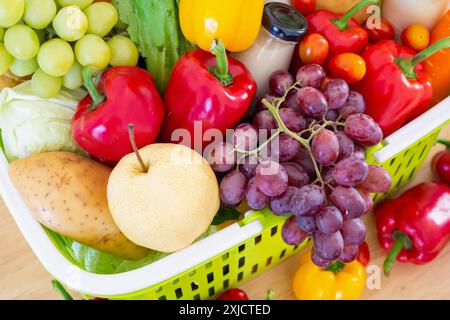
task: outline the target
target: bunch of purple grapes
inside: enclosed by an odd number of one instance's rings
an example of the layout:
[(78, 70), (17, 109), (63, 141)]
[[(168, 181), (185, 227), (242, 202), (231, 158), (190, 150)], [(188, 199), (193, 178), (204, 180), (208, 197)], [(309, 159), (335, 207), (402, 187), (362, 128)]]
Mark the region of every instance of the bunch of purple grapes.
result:
[[(275, 215), (283, 216), (290, 215), (282, 229), (283, 240), (289, 245), (298, 245), (309, 237), (313, 238), (312, 262), (321, 267), (327, 267), (337, 260), (347, 264), (357, 258), (359, 245), (365, 240), (366, 230), (361, 217), (372, 210), (373, 202), (370, 193), (384, 193), (390, 189), (392, 182), (391, 177), (383, 168), (366, 164), (364, 148), (379, 144), (384, 137), (376, 121), (364, 114), (365, 102), (361, 94), (352, 91), (343, 79), (328, 79), (324, 70), (320, 65), (310, 64), (299, 69), (295, 77), (286, 71), (277, 71), (269, 79), (271, 92), (262, 99), (257, 113), (252, 122), (238, 125), (228, 142), (220, 142), (215, 145), (208, 159), (214, 170), (223, 175), (220, 185), (220, 197), (225, 206), (238, 206), (244, 199), (250, 208), (258, 211), (268, 206)], [(269, 132), (266, 139), (261, 139), (261, 131)]]

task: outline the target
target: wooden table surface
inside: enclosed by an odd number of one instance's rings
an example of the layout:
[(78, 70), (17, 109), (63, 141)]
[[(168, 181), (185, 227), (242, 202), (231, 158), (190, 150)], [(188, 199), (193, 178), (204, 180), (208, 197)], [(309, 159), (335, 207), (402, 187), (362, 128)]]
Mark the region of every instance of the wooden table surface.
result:
[[(54, 292), (51, 287), (51, 277), (41, 265), (23, 238), (1, 199), (0, 200), (0, 299), (60, 299), (59, 295)], [(382, 276), (379, 289), (366, 290), (362, 298), (367, 299), (450, 299), (450, 244), (436, 260), (426, 266), (417, 266), (406, 264), (397, 264), (390, 278)], [(266, 292), (270, 289), (275, 291), (277, 299), (294, 299), (290, 287), (292, 278), (297, 266), (298, 254), (260, 276), (246, 283), (242, 287), (252, 299), (265, 299)], [(378, 245), (374, 231), (373, 219), (370, 215), (367, 219), (367, 225), (369, 230), (368, 241), (372, 257), (370, 264), (381, 267), (385, 254)], [(413, 181), (411, 185), (431, 179), (432, 175), (429, 169), (432, 155), (441, 150), (442, 146), (435, 146), (422, 170)], [(441, 137), (450, 138), (450, 126), (443, 130)]]

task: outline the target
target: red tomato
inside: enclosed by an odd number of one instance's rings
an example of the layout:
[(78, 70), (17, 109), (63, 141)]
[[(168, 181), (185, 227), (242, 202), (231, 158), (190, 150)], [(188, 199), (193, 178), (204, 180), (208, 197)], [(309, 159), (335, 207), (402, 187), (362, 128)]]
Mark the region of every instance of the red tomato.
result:
[(446, 183), (450, 185), (450, 150), (446, 148), (446, 150), (440, 152), (435, 155), (432, 162), (432, 167), (434, 172)]
[(303, 63), (308, 64), (314, 63), (317, 64), (323, 64), (328, 57), (329, 49), (329, 44), (326, 38), (321, 35), (317, 33), (312, 33), (305, 37), (300, 44), (299, 51), (300, 57)]
[(314, 11), (316, 7), (317, 0), (292, 0), (291, 3), (292, 6), (304, 15), (306, 15)]
[(239, 289), (229, 289), (221, 294), (216, 300), (235, 300), (233, 301), (242, 300), (249, 300), (248, 296), (247, 295), (243, 290)]
[(331, 73), (335, 78), (339, 78), (345, 80), (347, 83), (352, 84), (357, 82), (361, 80), (365, 76), (366, 72), (366, 65), (364, 59), (360, 56), (356, 54), (352, 53), (342, 53), (331, 58), (329, 65), (329, 69)]
[(363, 242), (359, 247), (359, 253), (357, 259), (364, 267), (367, 267), (370, 261), (370, 253), (369, 248), (366, 242)]
[(367, 24), (364, 25), (364, 28), (367, 32), (370, 40), (373, 44), (382, 40), (389, 40), (394, 38), (394, 31), (393, 27), (389, 21), (383, 18), (381, 18), (380, 25), (378, 28), (372, 28), (372, 26), (367, 26)]

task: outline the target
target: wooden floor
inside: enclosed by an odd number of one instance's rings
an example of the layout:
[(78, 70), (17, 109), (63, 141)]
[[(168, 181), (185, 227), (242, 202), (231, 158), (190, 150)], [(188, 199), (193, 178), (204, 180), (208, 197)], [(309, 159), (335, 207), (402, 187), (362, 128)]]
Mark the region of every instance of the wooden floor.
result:
[[(0, 198), (0, 299), (61, 299), (51, 288), (51, 277), (38, 261), (23, 238)], [(403, 265), (397, 264), (390, 278), (381, 277), (380, 289), (366, 290), (362, 298), (367, 299), (450, 299), (450, 244), (443, 253), (434, 261), (426, 266)], [(241, 287), (248, 292), (251, 299), (264, 299), (267, 291), (271, 289), (275, 291), (277, 299), (293, 299), (290, 287), (292, 277), (297, 267), (298, 256), (295, 256), (255, 279), (248, 282)], [(371, 264), (381, 266), (384, 258), (384, 253), (377, 244), (372, 218), (370, 215), (367, 221), (369, 231), (368, 240), (372, 256)], [(432, 175), (429, 169), (429, 159), (422, 170), (412, 184), (431, 179)], [(442, 132), (442, 136), (450, 139), (450, 126)], [(433, 150), (433, 154), (443, 148), (437, 145)]]

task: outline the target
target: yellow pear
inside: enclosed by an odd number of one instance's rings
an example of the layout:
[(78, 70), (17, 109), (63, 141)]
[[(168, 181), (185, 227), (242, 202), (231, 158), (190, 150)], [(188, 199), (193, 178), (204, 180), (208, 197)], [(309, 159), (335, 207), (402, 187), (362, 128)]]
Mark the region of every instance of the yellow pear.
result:
[(132, 241), (144, 247), (161, 252), (174, 252), (189, 246), (208, 229), (219, 208), (220, 203), (218, 183), (213, 171), (207, 162), (195, 151), (182, 145), (170, 144), (153, 144), (123, 158), (113, 170), (108, 183), (108, 202), (114, 220), (124, 234)]

